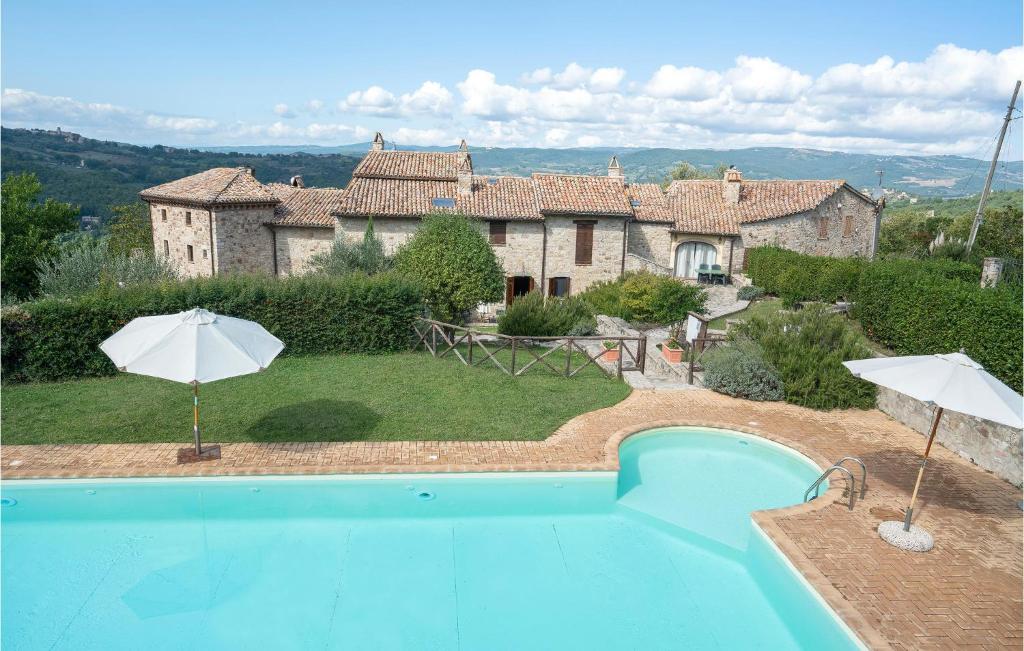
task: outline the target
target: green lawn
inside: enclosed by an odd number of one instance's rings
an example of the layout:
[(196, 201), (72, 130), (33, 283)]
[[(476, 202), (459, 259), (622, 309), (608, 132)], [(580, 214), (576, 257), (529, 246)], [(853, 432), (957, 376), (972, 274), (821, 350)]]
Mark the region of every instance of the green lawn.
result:
[[(278, 359), (263, 373), (220, 381), (200, 388), (204, 442), (233, 442), (453, 440), (541, 440), (576, 415), (615, 404), (627, 396), (630, 388), (592, 365), (571, 380), (541, 370), (513, 379), (494, 368), (468, 368), (452, 358), (436, 359), (423, 352), (386, 355), (340, 355)], [(191, 438), (191, 388), (184, 384), (127, 374), (114, 377), (45, 384), (5, 385), (2, 398), (2, 442), (6, 444), (145, 442), (189, 442)]]

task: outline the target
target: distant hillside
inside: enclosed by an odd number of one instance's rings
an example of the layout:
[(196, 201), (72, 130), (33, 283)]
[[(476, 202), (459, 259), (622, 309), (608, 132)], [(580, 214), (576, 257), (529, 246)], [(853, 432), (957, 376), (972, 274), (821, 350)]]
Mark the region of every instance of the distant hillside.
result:
[[(618, 155), (627, 177), (633, 180), (660, 181), (678, 163), (685, 161), (710, 170), (722, 163), (735, 165), (750, 179), (788, 178), (793, 179), (824, 178), (842, 178), (859, 188), (876, 187), (878, 183), (877, 170), (883, 170), (885, 188), (925, 197), (957, 197), (981, 192), (988, 162), (957, 156), (889, 156), (771, 147), (730, 150), (695, 149), (583, 148), (563, 149), (526, 148), (474, 148), (470, 142), (475, 168), (479, 173), (492, 174), (526, 175), (535, 171), (587, 174), (603, 174), (611, 155)], [(238, 151), (250, 154), (303, 152), (360, 155), (369, 149), (369, 142), (335, 147), (307, 146), (259, 146), (224, 148), (205, 148), (210, 151)], [(1013, 190), (1024, 187), (1022, 162), (1000, 162), (994, 182), (995, 189)], [(400, 148), (451, 152), (455, 147), (413, 147), (399, 144)]]
[(294, 175), (302, 175), (307, 185), (326, 187), (345, 187), (359, 158), (353, 156), (298, 153), (289, 154), (223, 153), (158, 146), (146, 147), (89, 139), (74, 134), (3, 128), (0, 132), (0, 162), (3, 174), (35, 172), (42, 182), (46, 196), (80, 205), (82, 215), (110, 216), (110, 206), (136, 201), (138, 192), (145, 188), (215, 167), (251, 166), (262, 182), (286, 182)]
[[(344, 187), (359, 160), (369, 148), (369, 142), (336, 147), (302, 146), (248, 146), (184, 149), (161, 146), (146, 147), (90, 139), (70, 133), (3, 128), (0, 134), (0, 161), (3, 173), (34, 172), (42, 179), (47, 196), (81, 205), (83, 215), (110, 216), (110, 206), (135, 201), (139, 190), (213, 167), (222, 166), (251, 166), (262, 182), (286, 182), (292, 175), (302, 175), (308, 186)], [(783, 148), (750, 148), (741, 150), (602, 148), (553, 149), (533, 148), (471, 148), (476, 172), (483, 174), (526, 175), (534, 171), (604, 174), (610, 155), (618, 155), (628, 179), (659, 182), (676, 165), (683, 161), (711, 170), (720, 163), (736, 164), (748, 179), (785, 178), (843, 178), (859, 189), (877, 186), (876, 169), (885, 170), (885, 187), (924, 197), (942, 198), (963, 196), (980, 192), (988, 165), (983, 161), (953, 156), (915, 157), (870, 155)], [(1022, 188), (1022, 163), (1018, 162), (1000, 163), (994, 185), (996, 190), (1018, 190)], [(407, 147), (435, 151), (455, 149)]]

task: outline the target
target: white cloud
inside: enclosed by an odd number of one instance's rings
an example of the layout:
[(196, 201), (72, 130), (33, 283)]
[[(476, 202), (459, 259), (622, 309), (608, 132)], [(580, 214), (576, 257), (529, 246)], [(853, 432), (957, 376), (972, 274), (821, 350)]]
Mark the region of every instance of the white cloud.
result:
[(295, 113), (291, 110), (287, 104), (283, 103), (279, 103), (274, 106), (273, 111), (277, 116), (290, 119), (295, 117)]
[[(541, 67), (508, 82), (486, 69), (470, 69), (454, 87), (432, 79), (398, 91), (379, 83), (346, 94), (336, 107), (346, 116), (337, 122), (318, 118), (328, 107), (322, 99), (274, 107), (276, 116), (271, 122), (221, 123), (207, 116), (177, 116), (8, 88), (3, 93), (4, 125), (76, 128), (90, 136), (139, 142), (188, 143), (328, 142), (333, 143), (364, 141), (378, 128), (399, 144), (455, 144), (463, 136), (474, 146), (638, 146), (731, 148), (754, 146), (796, 146), (864, 152), (978, 155), (998, 128), (1013, 81), (1024, 68), (1024, 46), (992, 52), (942, 44), (920, 61), (898, 61), (888, 57), (834, 66), (816, 77), (763, 56), (740, 55), (730, 64), (715, 70), (672, 61), (648, 71), (631, 71), (637, 80), (627, 82), (627, 70), (617, 67), (586, 67), (574, 61), (562, 68)], [(1006, 157), (1020, 157), (1020, 138), (1010, 138)]]

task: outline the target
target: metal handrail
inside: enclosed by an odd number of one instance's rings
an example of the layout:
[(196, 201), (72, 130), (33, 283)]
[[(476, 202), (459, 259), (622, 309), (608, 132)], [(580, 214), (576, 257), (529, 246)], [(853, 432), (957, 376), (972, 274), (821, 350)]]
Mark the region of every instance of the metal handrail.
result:
[(807, 502), (810, 494), (814, 491), (814, 498), (818, 498), (818, 490), (822, 482), (834, 471), (841, 471), (845, 476), (847, 483), (847, 487), (850, 494), (849, 509), (853, 510), (856, 490), (856, 480), (852, 473), (845, 467), (838, 465), (832, 465), (822, 473), (806, 491), (804, 497), (804, 502)]
[(862, 460), (853, 456), (844, 456), (832, 465), (841, 466), (846, 461), (853, 461), (860, 465), (861, 471), (861, 479), (860, 498), (863, 499), (866, 493), (866, 485), (867, 473), (866, 466)]

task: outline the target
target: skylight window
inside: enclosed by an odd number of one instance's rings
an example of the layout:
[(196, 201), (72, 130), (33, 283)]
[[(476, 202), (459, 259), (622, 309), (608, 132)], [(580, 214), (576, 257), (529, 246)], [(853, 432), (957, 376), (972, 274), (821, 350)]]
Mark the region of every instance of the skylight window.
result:
[(496, 178), (489, 178), (488, 180), (488, 184), (491, 185), (497, 185), (498, 183), (498, 179)]
[(630, 202), (631, 206), (635, 208), (635, 207), (639, 207), (641, 205), (641, 201), (638, 199), (631, 199)]
[(433, 207), (438, 208), (455, 208), (455, 199), (451, 198), (433, 198), (432, 203)]

